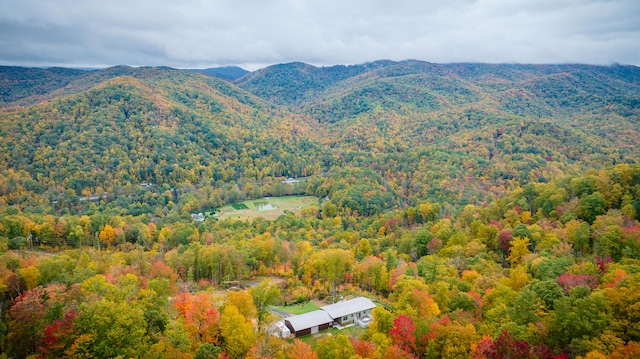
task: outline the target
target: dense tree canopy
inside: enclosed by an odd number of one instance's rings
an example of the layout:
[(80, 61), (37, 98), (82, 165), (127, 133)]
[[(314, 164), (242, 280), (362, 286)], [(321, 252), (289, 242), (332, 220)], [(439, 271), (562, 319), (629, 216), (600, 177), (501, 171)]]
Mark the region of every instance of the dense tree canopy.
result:
[[(627, 357), (639, 354), (640, 166), (638, 162), (638, 72), (627, 67), (484, 65), (439, 65), (408, 61), (320, 69), (302, 64), (290, 64), (251, 73), (234, 84), (181, 70), (119, 67), (88, 73), (75, 71), (2, 69), (3, 105), (0, 119), (0, 351), (11, 357), (288, 358), (480, 358)], [(369, 329), (349, 329), (296, 340), (270, 336), (279, 312), (332, 303), (352, 296), (366, 296), (376, 303)], [(313, 204), (269, 219), (240, 220), (209, 215), (199, 219), (191, 214), (215, 212), (228, 203), (240, 207), (243, 200), (291, 194), (315, 196)]]

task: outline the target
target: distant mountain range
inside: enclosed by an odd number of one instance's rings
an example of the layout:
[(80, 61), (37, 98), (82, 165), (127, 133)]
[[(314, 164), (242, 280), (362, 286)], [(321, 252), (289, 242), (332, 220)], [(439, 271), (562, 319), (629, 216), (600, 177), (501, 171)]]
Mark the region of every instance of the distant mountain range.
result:
[[(50, 68), (27, 68), (11, 66), (0, 66), (0, 106), (11, 103), (30, 104), (46, 98), (51, 98), (59, 95), (72, 93), (85, 90), (105, 79), (114, 77), (130, 75), (140, 77), (148, 76), (155, 69), (174, 70), (166, 67), (151, 68), (147, 67), (135, 68), (127, 66), (119, 66), (103, 69), (74, 69), (54, 67)], [(237, 66), (222, 67), (201, 69), (193, 69), (183, 70), (200, 73), (230, 81), (236, 80), (249, 72)], [(73, 82), (72, 86), (65, 88)]]
[(240, 67), (234, 66), (224, 66), (226, 67), (221, 67), (201, 69), (192, 69), (191, 71), (203, 73), (207, 75), (212, 76), (231, 81), (236, 80), (250, 72)]
[(46, 69), (0, 67), (0, 172), (22, 171), (40, 192), (63, 188), (78, 192), (145, 182), (174, 184), (199, 183), (203, 186), (217, 183), (264, 184), (273, 178), (318, 175), (317, 194), (354, 199), (355, 193), (342, 193), (334, 180), (349, 178), (349, 173), (359, 173), (369, 180), (355, 192), (392, 194), (387, 207), (423, 198), (452, 203), (481, 202), (517, 182), (546, 181), (561, 175), (628, 162), (638, 162), (640, 146), (640, 69), (635, 66), (439, 64), (410, 60), (397, 62), (383, 61), (347, 66), (317, 67), (301, 63), (278, 64), (251, 73), (236, 67), (195, 70), (180, 70), (162, 67), (116, 67), (93, 71), (56, 68)]

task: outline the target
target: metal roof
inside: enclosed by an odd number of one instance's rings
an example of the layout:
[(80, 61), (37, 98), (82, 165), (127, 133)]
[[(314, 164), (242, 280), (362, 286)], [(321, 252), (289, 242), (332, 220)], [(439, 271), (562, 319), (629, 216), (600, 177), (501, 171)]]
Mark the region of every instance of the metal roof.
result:
[(344, 301), (321, 307), (322, 310), (328, 313), (331, 317), (335, 319), (348, 315), (372, 309), (376, 307), (376, 306), (372, 301), (367, 298), (363, 297), (358, 297), (353, 299)]
[(333, 320), (330, 315), (326, 312), (322, 310), (318, 310), (311, 312), (286, 318), (285, 317), (285, 321), (289, 323), (295, 332), (324, 324), (331, 323)]

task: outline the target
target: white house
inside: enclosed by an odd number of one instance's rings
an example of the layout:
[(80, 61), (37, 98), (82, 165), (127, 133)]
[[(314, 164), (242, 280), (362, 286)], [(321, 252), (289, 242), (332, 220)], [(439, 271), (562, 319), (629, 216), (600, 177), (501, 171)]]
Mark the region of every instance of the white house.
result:
[(370, 317), (372, 309), (377, 306), (370, 300), (364, 297), (358, 297), (353, 299), (339, 302), (329, 305), (321, 307), (321, 309), (328, 313), (333, 319), (335, 324), (343, 325), (352, 323), (361, 318), (366, 317)]
[(297, 337), (304, 335), (316, 333), (322, 330), (327, 329), (335, 325), (344, 325), (354, 323), (364, 327), (369, 325), (370, 320), (371, 310), (377, 306), (372, 301), (364, 297), (358, 297), (353, 299), (343, 301), (325, 306), (315, 311), (290, 317), (284, 319), (284, 323), (291, 333)]
[(318, 310), (295, 316), (289, 317), (284, 320), (285, 325), (290, 329), (291, 333), (298, 337), (304, 335), (317, 333), (319, 331), (327, 329), (333, 325), (333, 318), (326, 312), (320, 309)]

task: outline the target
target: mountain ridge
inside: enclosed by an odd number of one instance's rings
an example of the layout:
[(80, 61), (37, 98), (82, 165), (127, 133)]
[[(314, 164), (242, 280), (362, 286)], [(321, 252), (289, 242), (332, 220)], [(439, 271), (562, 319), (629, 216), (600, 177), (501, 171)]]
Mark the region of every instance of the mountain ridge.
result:
[[(382, 61), (367, 64), (321, 68), (301, 63), (282, 64), (253, 72), (231, 82), (188, 70), (157, 67), (114, 67), (88, 73), (73, 71), (34, 71), (44, 79), (29, 83), (30, 70), (22, 71), (26, 82), (17, 99), (3, 104), (0, 127), (0, 163), (5, 170), (23, 171), (49, 191), (92, 191), (147, 182), (176, 186), (218, 187), (222, 201), (269, 192), (279, 183), (277, 177), (314, 177), (307, 193), (346, 199), (363, 197), (336, 185), (347, 171), (374, 170), (378, 179), (355, 186), (365, 192), (379, 194), (375, 212), (427, 199), (444, 203), (479, 203), (514, 186), (622, 163), (637, 163), (640, 138), (640, 69), (635, 67), (576, 65), (545, 65), (437, 64), (410, 60), (402, 62)], [(375, 210), (360, 202), (351, 205), (370, 212)]]
[(230, 81), (234, 81), (244, 76), (251, 72), (238, 66), (224, 66), (220, 67), (200, 69), (189, 69), (190, 71), (202, 73), (219, 78)]

